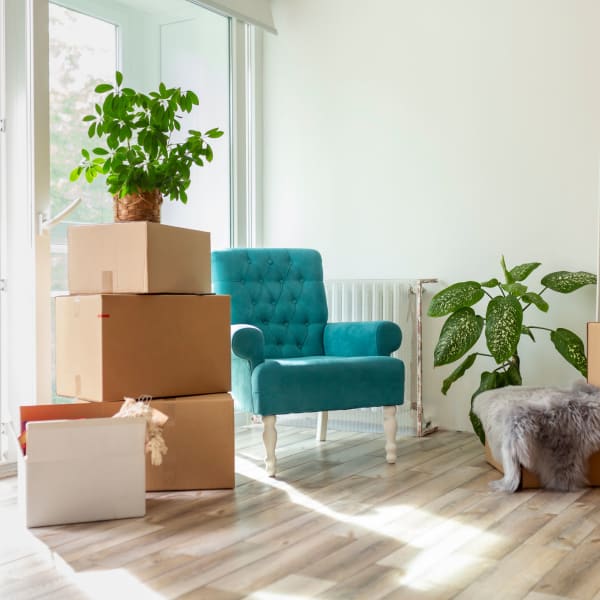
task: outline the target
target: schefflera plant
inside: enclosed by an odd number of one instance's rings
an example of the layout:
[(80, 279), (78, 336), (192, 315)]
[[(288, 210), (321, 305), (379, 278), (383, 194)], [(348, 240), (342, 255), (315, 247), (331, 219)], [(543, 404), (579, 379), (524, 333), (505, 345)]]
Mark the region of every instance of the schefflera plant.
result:
[[(548, 290), (564, 294), (573, 292), (584, 286), (596, 284), (596, 275), (582, 271), (577, 272), (559, 271), (550, 273), (541, 278), (541, 290), (535, 292), (530, 290), (524, 282), (542, 263), (536, 262), (527, 263), (508, 269), (503, 256), (501, 262), (504, 279), (502, 284), (496, 277), (484, 282), (468, 281), (453, 284), (433, 296), (427, 314), (432, 317), (447, 317), (434, 350), (434, 367), (443, 366), (464, 359), (443, 382), (441, 392), (446, 395), (452, 384), (464, 375), (474, 364), (478, 357), (494, 361), (496, 366), (481, 373), (479, 386), (472, 396), (469, 417), (474, 430), (483, 444), (486, 440), (482, 425), (472, 409), (473, 401), (478, 394), (484, 391), (522, 383), (518, 345), (524, 335), (536, 342), (537, 331), (548, 332), (551, 341), (560, 355), (587, 378), (587, 361), (583, 342), (577, 334), (565, 328), (552, 329), (524, 323), (525, 313), (532, 307), (542, 312), (548, 312), (549, 304), (542, 295)], [(483, 332), (488, 352), (474, 352), (467, 354), (479, 340)], [(486, 297), (485, 316), (477, 314), (472, 307)]]

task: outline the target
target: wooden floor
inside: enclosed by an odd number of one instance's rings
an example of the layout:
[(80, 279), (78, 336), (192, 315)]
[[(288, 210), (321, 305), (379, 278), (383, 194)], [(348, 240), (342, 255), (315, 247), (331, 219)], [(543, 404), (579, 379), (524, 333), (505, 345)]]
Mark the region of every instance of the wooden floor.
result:
[(269, 600), (336, 599), (501, 599), (556, 600), (560, 598), (600, 599), (600, 488), (572, 493), (529, 491), (505, 495), (490, 492), (487, 483), (500, 476), (484, 462), (482, 448), (471, 433), (439, 432), (423, 439), (400, 439), (397, 465), (386, 465), (383, 460), (383, 435), (330, 432), (328, 442), (318, 444), (312, 431), (279, 427), (279, 476), (273, 480), (262, 475), (261, 426), (250, 426), (237, 432), (236, 490), (148, 494), (146, 518), (42, 528), (26, 530), (17, 515), (16, 478), (0, 479), (0, 599), (69, 598), (125, 599), (194, 598), (229, 600), (244, 598)]

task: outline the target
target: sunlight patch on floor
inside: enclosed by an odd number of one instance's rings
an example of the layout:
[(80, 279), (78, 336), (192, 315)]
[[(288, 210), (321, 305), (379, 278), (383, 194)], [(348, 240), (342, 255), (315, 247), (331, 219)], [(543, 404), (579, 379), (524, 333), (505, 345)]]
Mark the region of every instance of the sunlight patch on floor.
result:
[[(438, 585), (452, 585), (452, 580), (463, 581), (469, 572), (477, 573), (491, 565), (493, 561), (481, 557), (501, 541), (502, 537), (471, 525), (465, 524), (456, 519), (437, 516), (409, 504), (402, 504), (379, 507), (368, 514), (350, 515), (335, 510), (315, 499), (286, 482), (267, 476), (264, 469), (245, 459), (238, 456), (236, 460), (236, 470), (240, 474), (266, 484), (287, 494), (291, 502), (317, 512), (336, 521), (360, 527), (370, 532), (395, 539), (406, 544), (376, 564), (396, 568), (400, 572), (399, 584), (423, 591), (431, 590)], [(423, 526), (415, 528), (408, 525), (408, 532), (403, 532), (401, 527), (389, 526), (392, 521), (402, 524), (402, 515)], [(475, 543), (478, 554), (459, 551), (467, 543)], [(267, 600), (269, 596), (255, 596)]]
[(312, 594), (308, 595), (292, 593), (288, 593), (282, 594), (281, 592), (264, 590), (255, 592), (247, 596), (245, 596), (245, 600), (310, 600), (315, 597)]
[(109, 598), (125, 598), (151, 600), (164, 600), (164, 597), (141, 582), (125, 569), (107, 569), (76, 571), (58, 555), (54, 554), (57, 570), (67, 576), (68, 580), (91, 600), (105, 600)]

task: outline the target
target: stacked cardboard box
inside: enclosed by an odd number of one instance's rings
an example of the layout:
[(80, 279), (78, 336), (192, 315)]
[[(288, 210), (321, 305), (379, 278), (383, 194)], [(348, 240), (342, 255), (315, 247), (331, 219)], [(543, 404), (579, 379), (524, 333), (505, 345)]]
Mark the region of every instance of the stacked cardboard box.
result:
[(69, 231), (69, 295), (56, 298), (56, 386), (58, 395), (76, 398), (79, 402), (72, 404), (30, 407), (22, 421), (109, 417), (118, 412), (124, 397), (152, 396), (151, 404), (169, 417), (163, 433), (168, 450), (161, 466), (153, 466), (146, 456), (146, 491), (227, 488), (234, 488), (234, 455), (233, 402), (230, 394), (230, 297), (211, 294), (210, 233), (146, 222), (71, 227)]

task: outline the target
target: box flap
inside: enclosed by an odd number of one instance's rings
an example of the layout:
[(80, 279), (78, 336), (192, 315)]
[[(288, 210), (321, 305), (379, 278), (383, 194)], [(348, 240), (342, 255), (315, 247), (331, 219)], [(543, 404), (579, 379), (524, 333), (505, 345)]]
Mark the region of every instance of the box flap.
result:
[(76, 463), (87, 462), (92, 465), (97, 461), (102, 462), (123, 455), (129, 455), (132, 451), (144, 453), (146, 423), (143, 417), (133, 417), (129, 418), (102, 418), (47, 421), (31, 421), (26, 424), (27, 442), (27, 462), (47, 462), (68, 461)]

